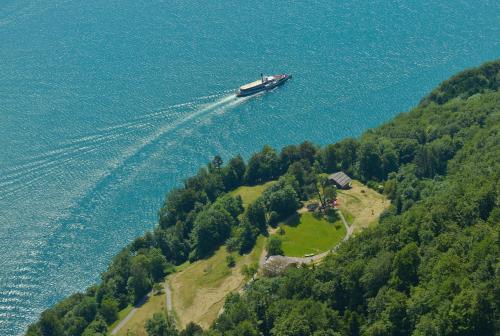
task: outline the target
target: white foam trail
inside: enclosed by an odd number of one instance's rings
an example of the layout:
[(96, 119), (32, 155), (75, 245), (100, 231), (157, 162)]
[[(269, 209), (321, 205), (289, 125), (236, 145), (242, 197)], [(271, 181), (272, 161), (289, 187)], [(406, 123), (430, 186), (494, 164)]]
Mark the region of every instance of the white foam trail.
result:
[(88, 146), (103, 142), (108, 142), (129, 134), (139, 129), (143, 129), (157, 126), (158, 119), (167, 115), (172, 117), (181, 114), (182, 112), (173, 113), (171, 112), (181, 108), (193, 108), (202, 101), (220, 97), (220, 93), (216, 94), (206, 95), (189, 102), (172, 105), (165, 109), (144, 115), (127, 122), (100, 129), (98, 129), (98, 133), (89, 135), (63, 142), (61, 147), (33, 157), (26, 163), (4, 169), (0, 177), (0, 181), (10, 180), (16, 177), (38, 169), (43, 169), (47, 163), (53, 164), (53, 161), (63, 159), (70, 154), (77, 153)]
[[(120, 133), (96, 136), (97, 135), (89, 136), (69, 144), (61, 148), (53, 150), (35, 157), (27, 163), (5, 169), (0, 178), (0, 187), (6, 184), (10, 184), (15, 180), (34, 172), (66, 162), (68, 156), (73, 156), (78, 157), (81, 152), (85, 153), (97, 147), (101, 147), (135, 131), (138, 128), (134, 128)], [(149, 127), (152, 125), (145, 125), (141, 128)]]
[[(141, 141), (141, 142), (132, 149), (127, 156), (127, 158), (134, 155), (138, 151), (145, 146), (161, 136), (166, 133), (193, 119), (197, 117), (213, 110), (221, 106), (229, 103), (237, 99), (236, 94), (231, 95), (227, 96), (220, 99), (215, 102), (202, 106), (196, 110), (192, 113), (183, 118), (178, 120), (171, 124), (166, 125), (160, 128), (155, 132)], [(122, 160), (125, 161), (126, 159)]]
[[(155, 124), (144, 123), (144, 119), (119, 125), (107, 129), (108, 134), (94, 134), (70, 141), (62, 148), (56, 149), (43, 154), (36, 157), (31, 161), (16, 167), (12, 167), (7, 170), (13, 172), (9, 174), (3, 174), (0, 178), (0, 188), (2, 191), (1, 200), (32, 185), (36, 182), (54, 172), (59, 167), (70, 163), (82, 156), (95, 151), (115, 140), (140, 128), (153, 127)], [(202, 105), (186, 116), (164, 126), (159, 128), (154, 132), (133, 146), (119, 159), (112, 163), (108, 172), (105, 176), (111, 174), (111, 171), (116, 168), (143, 148), (168, 132), (195, 118), (207, 113), (214, 111), (220, 115), (229, 109), (242, 103), (251, 97), (238, 98), (233, 94), (223, 97), (212, 103)], [(147, 115), (142, 119), (160, 116), (166, 112), (158, 112), (154, 114)], [(203, 97), (200, 99), (208, 99), (221, 94)], [(174, 105), (176, 107), (185, 106), (191, 103), (187, 103)], [(142, 124), (135, 124), (138, 122), (142, 122)]]
[[(166, 115), (172, 115), (172, 111), (183, 108), (196, 108), (196, 106), (200, 106), (200, 102), (220, 97), (226, 94), (219, 94), (206, 95), (198, 98), (192, 101), (184, 103), (175, 104), (161, 110), (146, 114), (136, 118), (131, 121), (126, 122), (122, 124), (119, 124), (100, 129), (100, 131), (108, 131), (117, 129), (137, 124), (149, 120), (153, 120), (160, 117), (160, 118)], [(227, 90), (223, 92), (225, 93), (230, 92), (234, 90)]]
[(96, 185), (102, 180), (111, 175), (113, 171), (121, 166), (129, 159), (135, 155), (146, 146), (152, 143), (162, 136), (197, 117), (201, 116), (222, 107), (238, 99), (235, 94), (232, 94), (222, 98), (212, 103), (204, 105), (199, 108), (190, 114), (181, 119), (176, 120), (175, 122), (161, 127), (151, 134), (127, 150), (122, 157), (111, 162), (108, 169), (102, 174), (96, 184)]

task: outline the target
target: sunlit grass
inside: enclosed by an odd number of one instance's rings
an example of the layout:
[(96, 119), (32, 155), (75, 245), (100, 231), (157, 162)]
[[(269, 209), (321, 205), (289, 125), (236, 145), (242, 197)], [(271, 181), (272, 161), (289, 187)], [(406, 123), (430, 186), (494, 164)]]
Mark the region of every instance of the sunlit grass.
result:
[(316, 254), (324, 252), (338, 244), (346, 234), (346, 230), (340, 219), (332, 223), (323, 218), (317, 218), (311, 213), (295, 214), (288, 220), (280, 225), (285, 232), (284, 235), (276, 234), (282, 241), (282, 248), (286, 256), (302, 257), (307, 254)]
[(277, 181), (270, 181), (265, 183), (253, 186), (241, 186), (229, 193), (233, 196), (238, 195), (242, 197), (243, 205), (246, 209), (249, 204), (253, 203), (266, 189), (273, 185)]

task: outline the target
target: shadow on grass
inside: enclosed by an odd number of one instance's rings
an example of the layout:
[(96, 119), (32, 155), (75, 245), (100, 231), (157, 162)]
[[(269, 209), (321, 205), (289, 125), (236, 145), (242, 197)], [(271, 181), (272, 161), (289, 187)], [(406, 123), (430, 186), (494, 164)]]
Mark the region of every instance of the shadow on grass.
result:
[(149, 296), (147, 293), (144, 297), (133, 305), (134, 308), (139, 308), (149, 301)]
[(286, 220), (286, 225), (290, 226), (291, 227), (297, 227), (300, 223), (300, 215), (297, 213), (296, 213), (290, 217)]

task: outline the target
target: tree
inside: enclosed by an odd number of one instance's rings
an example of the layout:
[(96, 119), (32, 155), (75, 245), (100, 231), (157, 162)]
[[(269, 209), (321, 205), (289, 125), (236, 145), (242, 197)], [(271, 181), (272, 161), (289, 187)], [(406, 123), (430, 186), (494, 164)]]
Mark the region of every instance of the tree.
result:
[(227, 211), (235, 220), (241, 214), (242, 214), (244, 209), (241, 196), (239, 196), (233, 197), (229, 195), (225, 195), (223, 196), (218, 198), (216, 202), (214, 203), (213, 207), (222, 211)]
[(386, 148), (383, 152), (381, 157), (383, 174), (383, 179), (387, 178), (388, 174), (397, 170), (399, 166), (398, 161), (398, 156), (396, 152), (393, 148)]
[(39, 325), (40, 331), (42, 336), (64, 336), (63, 327), (57, 315), (54, 312), (49, 310), (42, 313), (40, 318)]
[(209, 254), (229, 237), (231, 227), (234, 221), (231, 215), (223, 209), (218, 209), (215, 207), (211, 207), (206, 210), (201, 211), (196, 218), (192, 236), (195, 246), (195, 254), (198, 259)]
[(133, 298), (134, 303), (140, 302), (143, 298), (149, 291), (151, 288), (152, 283), (149, 274), (149, 261), (147, 257), (143, 255), (137, 255), (132, 261), (130, 276), (127, 282), (127, 287), (130, 293)]
[(366, 141), (361, 144), (359, 159), (359, 165), (360, 173), (364, 181), (368, 181), (374, 179), (379, 180), (383, 172), (382, 167), (382, 163), (377, 145), (371, 141)]
[(233, 255), (229, 254), (226, 258), (226, 263), (229, 268), (231, 268), (235, 266), (236, 265), (236, 261)]
[(218, 155), (217, 155), (213, 158), (212, 162), (209, 165), (209, 171), (219, 173), (223, 164), (223, 162), (222, 158)]
[(248, 220), (244, 219), (241, 224), (238, 231), (239, 249), (239, 253), (242, 254), (249, 252), (253, 247), (255, 243), (258, 233), (258, 231), (252, 227)]
[(222, 169), (222, 177), (224, 185), (226, 190), (232, 190), (242, 184), (246, 168), (245, 164), (241, 156), (238, 156), (230, 160), (228, 164)]
[(102, 302), (99, 308), (99, 312), (102, 316), (108, 325), (114, 322), (118, 317), (119, 305), (116, 299), (110, 297), (106, 297)]
[(246, 320), (236, 325), (233, 332), (228, 335), (241, 336), (259, 336), (259, 333), (255, 325), (250, 322), (250, 321)]
[(286, 218), (291, 215), (300, 207), (300, 203), (296, 192), (290, 185), (286, 185), (282, 188), (277, 190), (266, 195), (267, 207), (268, 212), (275, 212), (278, 216), (272, 220), (274, 221), (269, 221), (270, 225), (276, 224), (276, 221)]
[(75, 314), (83, 318), (88, 322), (90, 322), (95, 318), (97, 311), (97, 304), (94, 296), (85, 296), (81, 301), (75, 308)]
[(252, 263), (254, 264), (246, 265), (246, 264), (242, 266), (241, 272), (246, 278), (250, 278), (256, 273), (257, 273), (259, 267), (258, 263)]
[(328, 201), (336, 199), (336, 187), (329, 181), (328, 176), (327, 174), (319, 174), (317, 178), (317, 194), (320, 201), (323, 207), (327, 207), (328, 205)]
[(412, 285), (416, 284), (418, 280), (418, 275), (417, 275), (420, 258), (418, 252), (418, 246), (414, 243), (410, 243), (397, 252), (394, 259), (393, 264), (393, 280), (397, 287), (401, 289), (408, 289)]
[(261, 152), (254, 154), (250, 159), (246, 168), (245, 177), (245, 181), (249, 184), (254, 184), (264, 182), (277, 177), (280, 172), (280, 162), (277, 156), (276, 151), (269, 146), (265, 144)]
[(492, 294), (482, 293), (478, 293), (479, 291), (473, 288), (466, 287), (457, 295), (453, 299), (449, 313), (450, 323), (449, 323), (451, 334), (458, 335), (494, 335), (494, 321), (487, 316), (492, 316), (493, 306), (485, 299)]
[(289, 308), (285, 307), (281, 307), (273, 327), (270, 334), (277, 335), (291, 336), (314, 335), (333, 335), (325, 332), (329, 329), (335, 329), (340, 327), (340, 322), (330, 309), (323, 304), (312, 300), (296, 300), (289, 303)]
[(90, 323), (83, 318), (74, 314), (73, 311), (69, 311), (64, 317), (62, 321), (65, 334), (68, 335), (81, 335)]
[(348, 309), (345, 314), (345, 316), (347, 320), (347, 335), (350, 336), (360, 336), (361, 332), (360, 331), (360, 319), (359, 315), (355, 312), (351, 313)]
[(246, 215), (251, 225), (257, 228), (260, 232), (264, 233), (267, 231), (266, 216), (266, 208), (264, 200), (261, 196), (253, 203), (249, 205), (247, 210)]
[(325, 201), (332, 201), (336, 199), (337, 195), (337, 189), (335, 185), (330, 184), (326, 186), (323, 191), (324, 195)]
[(299, 152), (299, 156), (301, 160), (305, 160), (311, 164), (313, 163), (318, 149), (316, 145), (309, 141), (304, 141), (306, 142), (301, 143), (298, 148)]
[(336, 144), (338, 152), (338, 157), (341, 158), (341, 166), (342, 170), (352, 174), (354, 166), (357, 162), (357, 157), (359, 149), (359, 143), (356, 139), (348, 138), (343, 140)]
[(299, 149), (296, 145), (289, 145), (282, 148), (280, 154), (280, 161), (282, 168), (283, 172), (285, 170), (291, 165), (295, 162), (296, 162), (300, 160), (300, 156)]
[(155, 313), (151, 319), (146, 322), (145, 328), (149, 336), (178, 336), (179, 334), (175, 326), (175, 323), (172, 318), (164, 313)]
[(284, 253), (282, 249), (282, 242), (279, 238), (272, 236), (271, 236), (268, 241), (267, 246), (268, 255), (270, 256), (275, 255), (283, 255)]
[(202, 336), (203, 334), (203, 329), (197, 324), (193, 322), (191, 322), (186, 325), (185, 329), (181, 331), (179, 335), (182, 336)]
[(152, 280), (153, 282), (157, 282), (163, 279), (165, 275), (165, 269), (168, 263), (164, 255), (162, 254), (160, 249), (156, 248), (150, 249), (148, 254), (151, 272)]
[(90, 323), (83, 333), (82, 336), (105, 336), (107, 335), (108, 327), (105, 321), (102, 317), (98, 315), (95, 320)]
[(336, 171), (337, 171), (338, 167), (339, 159), (340, 159), (337, 152), (337, 146), (333, 145), (334, 144), (330, 144), (328, 145), (327, 145), (319, 151), (319, 156), (322, 164), (324, 168), (327, 173), (332, 173)]

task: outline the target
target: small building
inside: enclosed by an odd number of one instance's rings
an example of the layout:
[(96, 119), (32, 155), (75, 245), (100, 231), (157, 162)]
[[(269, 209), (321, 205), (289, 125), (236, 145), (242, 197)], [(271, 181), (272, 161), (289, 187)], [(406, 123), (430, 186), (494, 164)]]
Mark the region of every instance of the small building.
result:
[(332, 174), (328, 176), (329, 181), (335, 184), (338, 188), (343, 189), (348, 189), (352, 187), (352, 179), (343, 172), (341, 171), (342, 172), (337, 172)]

